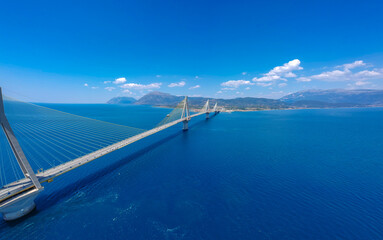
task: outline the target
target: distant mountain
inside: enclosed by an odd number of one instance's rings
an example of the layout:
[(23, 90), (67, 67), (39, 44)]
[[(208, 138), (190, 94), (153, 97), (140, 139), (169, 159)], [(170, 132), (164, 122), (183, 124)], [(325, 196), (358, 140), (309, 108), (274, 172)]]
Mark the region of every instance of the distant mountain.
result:
[(164, 106), (171, 106), (176, 105), (181, 101), (182, 101), (184, 97), (180, 96), (176, 96), (166, 93), (159, 92), (157, 91), (153, 91), (140, 98), (135, 104), (142, 105)]
[(251, 109), (259, 109), (257, 110), (266, 109), (282, 109), (289, 108), (289, 105), (279, 100), (272, 99), (262, 98), (244, 97), (246, 98), (225, 99), (215, 99), (215, 101), (218, 101), (218, 104), (228, 109), (244, 109), (242, 110)]
[(106, 103), (109, 104), (132, 104), (136, 102), (137, 100), (131, 97), (116, 97), (111, 99)]
[(349, 107), (364, 107), (366, 106), (362, 104), (342, 103), (331, 103), (318, 101), (304, 100), (300, 100), (295, 102), (289, 103), (289, 106), (292, 108), (330, 108)]
[[(209, 98), (212, 106), (217, 102), (219, 102), (219, 105), (224, 107), (228, 109), (274, 109), (285, 108), (289, 105), (279, 100), (269, 99), (263, 98), (259, 98), (245, 97), (247, 98), (223, 99), (215, 99)], [(184, 99), (184, 96), (176, 96), (165, 93), (157, 92), (151, 92), (139, 99), (135, 104), (142, 105), (165, 106), (173, 107), (177, 105), (181, 101)], [(191, 108), (199, 108), (204, 105), (208, 98), (198, 97), (189, 97), (189, 103)]]
[[(235, 110), (252, 110), (275, 109), (313, 108), (326, 108), (349, 107), (358, 107), (383, 106), (383, 90), (349, 90), (336, 89), (332, 90), (310, 90), (302, 91), (287, 95), (279, 99), (256, 98), (252, 97), (229, 99), (210, 99), (211, 107), (218, 101), (219, 106)], [(151, 92), (136, 101), (134, 98), (120, 97), (111, 99), (108, 103), (113, 104), (130, 104), (160, 106), (174, 107), (183, 100), (184, 96), (175, 96), (170, 94), (159, 92)], [(192, 109), (200, 108), (204, 105), (208, 98), (198, 97), (189, 97), (189, 104)]]
[(301, 101), (308, 101), (321, 102), (329, 105), (333, 104), (343, 106), (383, 106), (383, 90), (371, 90), (367, 89), (353, 90), (334, 89), (330, 90), (310, 90), (302, 91), (290, 94), (281, 98), (280, 100), (287, 103), (293, 104), (293, 105)]

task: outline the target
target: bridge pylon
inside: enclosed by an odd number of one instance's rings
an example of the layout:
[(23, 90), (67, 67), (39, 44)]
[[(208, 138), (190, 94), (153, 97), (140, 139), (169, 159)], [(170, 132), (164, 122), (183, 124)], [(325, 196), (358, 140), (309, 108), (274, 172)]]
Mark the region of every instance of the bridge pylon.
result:
[(181, 117), (181, 119), (184, 119), (183, 124), (183, 131), (187, 131), (188, 129), (188, 123), (190, 119), (190, 113), (188, 103), (188, 98), (189, 97), (185, 96), (183, 109)]
[(210, 102), (210, 100), (208, 99), (205, 105), (206, 117), (206, 119), (209, 119), (210, 107), (209, 108)]
[(218, 108), (218, 103), (216, 102), (214, 106), (213, 111), (215, 114), (215, 115), (219, 113)]
[(27, 214), (32, 211), (35, 207), (34, 200), (39, 192), (43, 190), (43, 188), (40, 183), (37, 177), (33, 171), (12, 129), (9, 123), (5, 114), (3, 100), (2, 92), (0, 86), (0, 122), (1, 128), (4, 132), (9, 144), (16, 159), (25, 177), (26, 178), (31, 180), (33, 184), (33, 187), (20, 194), (14, 196), (10, 193), (10, 197), (0, 201), (0, 212), (2, 213), (5, 220), (13, 220), (21, 217)]

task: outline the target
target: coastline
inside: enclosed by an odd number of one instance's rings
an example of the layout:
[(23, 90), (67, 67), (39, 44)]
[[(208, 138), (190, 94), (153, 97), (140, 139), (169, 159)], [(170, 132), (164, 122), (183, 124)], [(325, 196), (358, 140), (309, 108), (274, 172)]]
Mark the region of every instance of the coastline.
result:
[[(238, 112), (251, 112), (266, 111), (285, 110), (309, 110), (328, 109), (339, 109), (366, 108), (383, 108), (383, 106), (365, 106), (361, 107), (333, 107), (313, 108), (290, 108), (270, 109), (241, 109), (225, 110), (220, 112), (224, 112), (227, 113)], [(175, 107), (167, 106), (161, 106), (149, 105), (156, 108), (163, 108), (172, 109)], [(190, 109), (191, 112), (197, 112), (201, 109)]]

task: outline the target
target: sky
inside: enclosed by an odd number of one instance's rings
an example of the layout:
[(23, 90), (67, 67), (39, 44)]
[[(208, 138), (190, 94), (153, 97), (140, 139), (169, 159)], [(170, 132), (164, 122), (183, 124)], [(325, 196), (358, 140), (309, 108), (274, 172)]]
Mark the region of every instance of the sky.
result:
[(366, 0), (362, 1), (314, 0), (310, 1), (278, 0), (258, 1), (254, 0), (216, 1), (209, 0), (113, 1), (3, 1), (0, 6), (0, 84), (4, 94), (24, 101), (68, 103), (103, 103), (115, 96), (127, 96), (138, 98), (152, 91), (159, 91), (177, 95), (200, 96), (216, 98), (257, 97), (278, 98), (293, 92), (310, 89), (331, 89), (335, 88), (352, 89), (383, 89), (383, 1)]

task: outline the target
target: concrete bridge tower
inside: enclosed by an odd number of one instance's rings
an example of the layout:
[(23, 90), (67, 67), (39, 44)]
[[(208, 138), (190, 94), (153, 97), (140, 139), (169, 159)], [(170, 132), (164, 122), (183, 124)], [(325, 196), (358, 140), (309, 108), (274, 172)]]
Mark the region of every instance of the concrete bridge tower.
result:
[(208, 99), (205, 105), (206, 107), (206, 119), (209, 119), (210, 107), (209, 106), (210, 102), (209, 99)]
[(0, 212), (2, 213), (5, 220), (12, 220), (20, 217), (27, 214), (35, 208), (34, 200), (37, 195), (43, 188), (40, 183), (32, 169), (8, 121), (5, 114), (2, 94), (1, 87), (0, 90), (0, 122), (1, 128), (4, 132), (9, 144), (18, 163), (25, 177), (26, 178), (31, 180), (33, 184), (33, 189), (28, 189), (28, 194), (22, 194), (12, 198), (6, 199), (0, 202)]
[(183, 111), (182, 112), (181, 119), (185, 118), (185, 120), (183, 122), (183, 130), (186, 131), (188, 130), (188, 123), (190, 119), (190, 113), (188, 103), (188, 98), (189, 97), (185, 96), (184, 103)]

